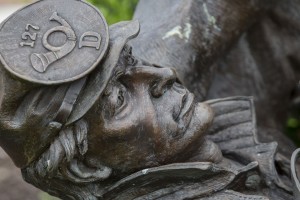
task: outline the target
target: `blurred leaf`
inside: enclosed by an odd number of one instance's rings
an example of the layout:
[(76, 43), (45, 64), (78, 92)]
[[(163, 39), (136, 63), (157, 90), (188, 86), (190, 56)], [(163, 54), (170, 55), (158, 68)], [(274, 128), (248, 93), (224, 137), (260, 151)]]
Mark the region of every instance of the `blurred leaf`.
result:
[(289, 118), (287, 124), (288, 127), (291, 128), (298, 128), (300, 124), (298, 119), (294, 118)]
[(91, 3), (98, 7), (105, 17), (108, 23), (109, 24), (113, 24), (117, 22), (122, 21), (131, 20), (136, 6), (138, 2), (138, 0), (87, 0)]
[(55, 197), (53, 197), (46, 193), (42, 192), (40, 192), (39, 195), (38, 194), (40, 200), (61, 200)]
[(286, 129), (286, 134), (293, 140), (296, 145), (300, 147), (300, 118), (292, 117), (291, 117), (287, 120)]

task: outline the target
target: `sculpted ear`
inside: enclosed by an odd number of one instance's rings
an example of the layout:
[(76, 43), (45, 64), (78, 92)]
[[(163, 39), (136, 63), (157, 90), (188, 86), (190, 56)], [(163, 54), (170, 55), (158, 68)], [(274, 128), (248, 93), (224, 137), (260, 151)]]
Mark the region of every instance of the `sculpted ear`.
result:
[(94, 168), (88, 166), (80, 160), (74, 159), (69, 163), (69, 167), (65, 168), (62, 172), (64, 177), (71, 181), (75, 183), (89, 183), (98, 181), (102, 181), (106, 179), (111, 175), (112, 169), (110, 168), (105, 166)]
[[(75, 183), (89, 183), (97, 181), (102, 181), (106, 179), (111, 175), (112, 169), (102, 165), (98, 163), (97, 168), (89, 166), (84, 162), (84, 159), (79, 158), (83, 158), (88, 149), (87, 135), (88, 131), (88, 126), (84, 119), (80, 121), (76, 122), (73, 129), (72, 135), (74, 138), (74, 142), (72, 143), (72, 137), (68, 137), (68, 134), (64, 134), (66, 139), (61, 142), (64, 147), (65, 152), (68, 163), (59, 169), (60, 173), (68, 180)], [(75, 153), (74, 149), (77, 149), (77, 156), (71, 155), (72, 153), (67, 152), (74, 152)], [(73, 149), (73, 151), (68, 150)]]

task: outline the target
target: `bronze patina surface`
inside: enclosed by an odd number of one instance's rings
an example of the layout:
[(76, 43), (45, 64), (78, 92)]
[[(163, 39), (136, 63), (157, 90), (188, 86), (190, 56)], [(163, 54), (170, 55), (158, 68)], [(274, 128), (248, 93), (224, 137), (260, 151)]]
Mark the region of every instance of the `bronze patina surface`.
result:
[(32, 82), (47, 84), (57, 84), (76, 80), (84, 76), (93, 70), (105, 54), (108, 46), (109, 37), (107, 24), (101, 13), (94, 7), (82, 1), (68, 0), (64, 1), (56, 0), (47, 0), (45, 1), (38, 1), (18, 11), (4, 21), (0, 28), (0, 39), (1, 45), (0, 49), (1, 55), (1, 60), (6, 69), (11, 73), (22, 79)]
[[(213, 200), (222, 199), (293, 200), (293, 192), (289, 160), (290, 152), (294, 148), (276, 125), (282, 119), (260, 109), (268, 99), (273, 101), (264, 108), (270, 109), (284, 100), (271, 97), (284, 96), (285, 92), (269, 87), (246, 87), (245, 82), (241, 82), (242, 87), (225, 88), (235, 80), (215, 83), (213, 78), (219, 76), (218, 65), (225, 68), (224, 76), (228, 78), (237, 76), (232, 68), (225, 70), (229, 66), (245, 71), (247, 80), (258, 81), (260, 75), (267, 77), (271, 64), (279, 57), (265, 57), (263, 61), (253, 55), (265, 51), (258, 48), (244, 49), (250, 45), (262, 45), (258, 40), (251, 40), (252, 28), (261, 22), (253, 17), (264, 17), (280, 5), (271, 1), (239, 1), (235, 0), (209, 1), (155, 1), (141, 0), (135, 15), (137, 20), (112, 24), (107, 32), (105, 18), (85, 2), (72, 0), (62, 1), (43, 0), (35, 3), (16, 13), (3, 24), (0, 33), (0, 54), (4, 55), (0, 69), (0, 144), (21, 170), (25, 180), (52, 195), (65, 199), (192, 199)], [(12, 22), (20, 20), (20, 14), (30, 12), (32, 17), (40, 16), (39, 9), (34, 9), (38, 4), (41, 10), (50, 10), (47, 14), (40, 17), (35, 24), (22, 21), (14, 25), (19, 32), (12, 32)], [(16, 59), (13, 65), (6, 63), (5, 59), (10, 59), (8, 43), (18, 40), (11, 52), (19, 51), (27, 59), (24, 63)], [(31, 31), (45, 30), (41, 36), (37, 33), (33, 45), (22, 40), (24, 26)], [(258, 73), (251, 77), (252, 70), (246, 67), (266, 63), (265, 71), (257, 68)], [(250, 96), (253, 89), (258, 89), (253, 98), (242, 96), (232, 98), (232, 94), (244, 95), (241, 88)], [(22, 75), (11, 69), (29, 69), (30, 73)], [(292, 80), (286, 80), (288, 91), (292, 90)], [(249, 61), (249, 50), (255, 58), (256, 63)], [(266, 131), (268, 127), (277, 130), (276, 135)], [(73, 77), (77, 69), (86, 71)], [(257, 118), (254, 101), (259, 106)], [(270, 93), (259, 94), (269, 88)], [(63, 44), (62, 35), (68, 38)], [(67, 71), (59, 71), (66, 66)], [(262, 120), (264, 115), (270, 120)], [(59, 57), (57, 51), (64, 53)], [(288, 6), (295, 5), (289, 1)], [(268, 83), (270, 78), (262, 81)], [(279, 49), (272, 47), (273, 52)], [(259, 138), (266, 139), (261, 143)], [(42, 49), (36, 52), (34, 48)], [(209, 99), (214, 96), (218, 99)], [(235, 59), (230, 59), (233, 54)]]

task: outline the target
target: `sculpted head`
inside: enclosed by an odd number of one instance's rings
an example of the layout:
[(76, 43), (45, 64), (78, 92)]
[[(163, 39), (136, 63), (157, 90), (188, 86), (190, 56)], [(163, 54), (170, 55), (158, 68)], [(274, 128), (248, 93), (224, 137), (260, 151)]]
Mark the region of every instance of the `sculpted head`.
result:
[[(92, 105), (82, 117), (64, 127), (45, 153), (36, 161), (29, 166), (23, 169), (23, 175), (27, 181), (55, 195), (62, 195), (58, 193), (66, 181), (73, 186), (69, 195), (82, 198), (84, 187), (78, 187), (76, 183), (84, 183), (88, 187), (96, 181), (98, 185), (107, 184), (116, 179), (145, 168), (154, 167), (177, 162), (185, 162), (193, 152), (197, 150), (203, 141), (204, 135), (213, 118), (213, 112), (207, 104), (195, 102), (194, 95), (187, 90), (179, 81), (174, 69), (152, 65), (134, 57), (131, 47), (124, 43), (115, 63), (111, 74), (105, 86)], [(86, 100), (79, 100), (70, 118), (76, 114), (76, 109), (80, 109), (81, 101), (86, 104)], [(85, 90), (97, 93), (94, 88), (88, 82)], [(97, 75), (93, 74), (88, 81), (97, 80)], [(42, 179), (47, 180), (53, 184), (41, 184)], [(64, 187), (64, 198), (68, 198)]]
[(115, 170), (123, 172), (131, 172), (138, 169), (157, 166), (164, 164), (181, 161), (187, 157), (202, 141), (205, 132), (212, 119), (212, 113), (208, 105), (195, 102), (194, 95), (181, 85), (177, 78), (176, 72), (170, 68), (165, 68), (151, 65), (133, 57), (129, 46), (125, 46), (114, 75), (111, 78), (105, 90), (90, 111), (86, 114), (84, 118), (89, 124), (89, 150), (87, 154), (88, 160), (92, 163), (99, 162)]

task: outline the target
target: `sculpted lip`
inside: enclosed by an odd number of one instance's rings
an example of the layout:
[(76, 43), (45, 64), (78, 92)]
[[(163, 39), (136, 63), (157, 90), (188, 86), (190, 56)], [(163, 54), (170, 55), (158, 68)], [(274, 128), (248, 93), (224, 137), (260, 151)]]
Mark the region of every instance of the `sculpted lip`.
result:
[(178, 136), (182, 136), (185, 132), (191, 120), (193, 114), (195, 103), (194, 104), (195, 97), (194, 99), (194, 94), (191, 93), (187, 91), (183, 98), (183, 103), (182, 103), (180, 112), (177, 118), (176, 117), (176, 121), (178, 124), (179, 129), (180, 129), (177, 135)]

